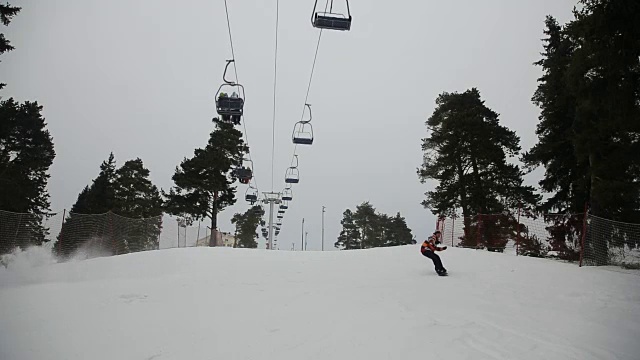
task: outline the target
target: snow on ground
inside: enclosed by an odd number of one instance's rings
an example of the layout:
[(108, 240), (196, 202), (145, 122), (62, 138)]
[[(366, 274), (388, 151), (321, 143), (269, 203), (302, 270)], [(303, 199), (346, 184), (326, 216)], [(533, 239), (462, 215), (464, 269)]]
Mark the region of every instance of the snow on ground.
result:
[(579, 268), (573, 264), (464, 249), (450, 248), (441, 255), (449, 277), (437, 277), (429, 260), (419, 255), (419, 244), (394, 248), (334, 252), (295, 252), (212, 248), (188, 248), (164, 250), (56, 264), (39, 260), (31, 266), (0, 267), (0, 359), (101, 359), (118, 360), (275, 359), (279, 360), (342, 359), (476, 359), (640, 359), (640, 276), (594, 268)]

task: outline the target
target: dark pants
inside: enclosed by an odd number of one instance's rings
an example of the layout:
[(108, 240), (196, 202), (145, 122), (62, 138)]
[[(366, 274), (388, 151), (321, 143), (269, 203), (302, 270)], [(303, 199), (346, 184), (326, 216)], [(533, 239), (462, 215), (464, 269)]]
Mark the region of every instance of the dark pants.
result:
[(433, 252), (428, 250), (427, 250), (422, 253), (422, 254), (427, 257), (431, 259), (434, 263), (436, 272), (446, 271), (446, 270), (443, 266), (439, 256)]

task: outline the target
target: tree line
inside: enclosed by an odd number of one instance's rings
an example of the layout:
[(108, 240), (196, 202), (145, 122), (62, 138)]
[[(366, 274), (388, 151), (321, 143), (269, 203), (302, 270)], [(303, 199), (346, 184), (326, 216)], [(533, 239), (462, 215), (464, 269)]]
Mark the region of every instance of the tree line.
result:
[[(426, 123), (429, 134), (422, 142), (424, 160), (418, 171), (419, 180), (436, 179), (438, 186), (427, 193), (422, 205), (437, 215), (452, 216), (459, 210), (464, 220), (465, 234), (462, 240), (470, 243), (479, 237), (477, 232), (482, 230), (481, 243), (489, 238), (506, 240), (518, 224), (514, 218), (506, 216), (494, 234), (473, 216), (477, 214), (514, 214), (519, 207), (528, 216), (539, 216), (543, 213), (575, 214), (584, 212), (586, 203), (590, 214), (618, 221), (640, 223), (640, 69), (640, 3), (634, 0), (580, 0), (573, 12), (575, 18), (562, 26), (553, 16), (546, 16), (542, 57), (536, 64), (543, 72), (531, 101), (541, 109), (536, 130), (537, 142), (529, 151), (522, 152), (517, 134), (501, 124), (497, 113), (485, 105), (476, 87), (461, 93), (441, 93), (436, 100), (436, 108)], [(567, 257), (574, 257), (570, 244), (582, 233), (582, 222), (573, 218), (553, 216), (550, 231), (553, 250), (565, 252)], [(543, 166), (545, 172), (537, 188), (523, 185), (523, 175)], [(529, 237), (525, 226), (525, 238), (535, 248), (537, 239)]]
[(408, 227), (404, 218), (398, 213), (394, 216), (390, 216), (386, 214), (377, 212), (375, 208), (367, 201), (356, 207), (355, 212), (349, 209), (345, 210), (341, 221), (342, 229), (334, 246), (339, 249), (345, 250), (356, 249), (364, 249), (378, 247), (386, 247), (403, 245), (415, 243), (411, 231)]

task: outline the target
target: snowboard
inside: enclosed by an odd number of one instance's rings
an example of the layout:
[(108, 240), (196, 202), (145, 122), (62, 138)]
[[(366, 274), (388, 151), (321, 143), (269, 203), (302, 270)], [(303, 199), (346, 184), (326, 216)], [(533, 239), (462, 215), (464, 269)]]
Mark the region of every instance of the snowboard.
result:
[(448, 276), (448, 272), (443, 272), (445, 273), (437, 273), (439, 277), (440, 276)]

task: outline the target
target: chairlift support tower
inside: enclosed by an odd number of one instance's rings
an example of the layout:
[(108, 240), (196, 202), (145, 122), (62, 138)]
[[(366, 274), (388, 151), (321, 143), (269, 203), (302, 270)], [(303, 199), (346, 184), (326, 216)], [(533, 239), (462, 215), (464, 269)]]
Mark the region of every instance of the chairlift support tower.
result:
[(274, 224), (273, 220), (274, 216), (274, 206), (275, 204), (279, 205), (282, 201), (281, 199), (282, 193), (278, 192), (263, 192), (264, 198), (262, 202), (269, 205), (269, 210), (268, 243), (268, 249), (273, 251), (273, 238)]

